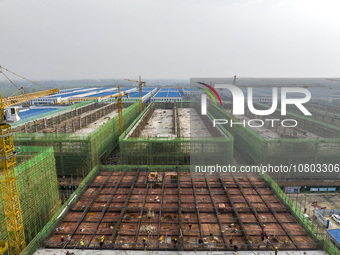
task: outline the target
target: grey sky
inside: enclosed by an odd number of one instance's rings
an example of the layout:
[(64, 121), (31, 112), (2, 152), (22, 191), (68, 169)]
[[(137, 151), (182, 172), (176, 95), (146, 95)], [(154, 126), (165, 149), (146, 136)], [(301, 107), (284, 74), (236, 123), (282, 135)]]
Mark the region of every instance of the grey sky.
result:
[(315, 1), (311, 0), (238, 0), (230, 1), (180, 0), (120, 0), (0, 0), (0, 64), (32, 79), (71, 79), (136, 77), (140, 74), (147, 78), (230, 77), (235, 74), (247, 77), (339, 77), (340, 63), (340, 14), (340, 1), (336, 0)]

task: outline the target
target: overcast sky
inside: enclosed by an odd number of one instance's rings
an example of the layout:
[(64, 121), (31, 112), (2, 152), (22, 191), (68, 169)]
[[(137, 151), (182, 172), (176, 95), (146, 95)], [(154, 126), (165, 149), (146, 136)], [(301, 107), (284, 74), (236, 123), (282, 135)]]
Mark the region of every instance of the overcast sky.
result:
[(230, 77), (236, 74), (245, 77), (340, 77), (340, 1), (336, 0), (229, 0), (119, 0), (0, 0), (0, 64), (31, 79), (62, 79), (135, 78), (140, 74), (146, 78)]

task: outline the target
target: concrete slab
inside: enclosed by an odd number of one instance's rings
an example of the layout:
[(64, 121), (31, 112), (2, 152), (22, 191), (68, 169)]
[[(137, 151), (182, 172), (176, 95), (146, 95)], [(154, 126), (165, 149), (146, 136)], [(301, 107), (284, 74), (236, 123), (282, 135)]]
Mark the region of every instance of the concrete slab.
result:
[(140, 135), (140, 137), (170, 137), (175, 135), (173, 132), (173, 110), (171, 109), (155, 109), (152, 115), (145, 126)]
[[(178, 110), (178, 114), (181, 132), (181, 137), (212, 137), (211, 133), (209, 131), (205, 126), (202, 120), (197, 112), (194, 108), (179, 108)], [(190, 123), (195, 123), (194, 127), (193, 125), (192, 127)]]
[[(275, 253), (272, 251), (245, 251), (235, 252), (229, 251), (223, 252), (211, 251), (213, 252), (191, 251), (180, 252), (172, 251), (125, 251), (105, 250), (101, 251), (95, 250), (84, 250), (84, 251), (76, 249), (71, 250), (49, 249), (38, 249), (33, 255), (64, 255), (68, 250), (71, 254), (72, 252), (76, 255), (136, 255), (237, 255), (235, 254), (244, 255), (272, 255)], [(326, 255), (328, 254), (324, 251), (315, 250), (317, 251), (279, 251), (278, 254), (281, 255)]]
[(108, 121), (113, 118), (117, 115), (118, 115), (118, 110), (114, 110), (114, 111), (91, 123), (84, 128), (81, 129), (76, 131), (75, 133), (90, 133), (97, 129), (99, 127), (104, 124)]

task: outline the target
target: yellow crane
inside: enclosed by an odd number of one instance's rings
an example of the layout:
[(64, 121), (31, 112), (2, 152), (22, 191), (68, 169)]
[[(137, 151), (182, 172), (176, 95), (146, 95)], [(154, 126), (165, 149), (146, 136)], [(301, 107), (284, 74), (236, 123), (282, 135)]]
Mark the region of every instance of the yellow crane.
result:
[[(13, 107), (9, 109), (4, 109), (7, 107), (22, 103), (32, 99), (58, 92), (58, 89), (51, 89), (49, 90), (21, 95), (17, 96), (5, 98), (3, 99), (0, 92), (0, 188), (8, 237), (8, 246), (10, 254), (20, 254), (22, 250), (26, 247), (24, 230), (17, 185), (15, 170), (16, 159), (13, 140), (11, 125), (7, 123), (10, 121), (15, 121), (18, 111), (18, 107)], [(0, 66), (0, 74), (2, 74), (16, 87), (14, 84), (3, 71), (4, 70), (14, 73)], [(7, 244), (3, 242), (0, 242), (0, 251), (5, 252), (7, 248)], [(22, 78), (24, 77), (17, 75)]]
[(138, 81), (129, 79), (123, 79), (125, 80), (133, 82), (137, 82), (138, 83), (139, 91), (140, 108), (140, 114), (143, 110), (142, 94), (142, 88), (143, 84), (145, 87), (146, 83), (145, 81), (141, 81), (141, 76), (139, 76), (139, 80)]

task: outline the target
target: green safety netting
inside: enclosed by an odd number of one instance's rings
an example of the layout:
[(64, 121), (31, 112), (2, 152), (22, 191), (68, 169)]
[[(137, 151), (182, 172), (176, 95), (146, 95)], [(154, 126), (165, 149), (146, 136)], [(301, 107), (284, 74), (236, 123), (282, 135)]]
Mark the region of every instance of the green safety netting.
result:
[[(221, 131), (226, 135), (219, 137), (197, 137), (193, 138), (187, 137), (132, 137), (127, 135), (139, 122), (143, 115), (153, 107), (160, 109), (166, 109), (174, 106), (166, 102), (152, 102), (142, 113), (119, 138), (120, 154), (120, 160), (121, 164), (134, 165), (189, 165), (193, 155), (197, 159), (205, 159), (209, 158), (210, 162), (214, 162), (214, 159), (220, 159), (220, 155), (216, 152), (224, 151), (223, 159), (225, 163), (233, 163), (233, 140), (228, 131), (222, 127), (220, 127)], [(192, 102), (176, 102), (176, 106), (179, 108), (189, 108), (191, 103)], [(199, 164), (203, 162), (195, 162)]]
[[(60, 203), (58, 185), (53, 147), (30, 147), (22, 146), (15, 151), (20, 152), (17, 157), (18, 164), (15, 168), (19, 195), (26, 241), (27, 244), (34, 238), (60, 207)], [(0, 241), (7, 241), (7, 233), (2, 201), (0, 204)]]
[[(108, 156), (118, 144), (119, 132), (119, 117), (116, 115), (91, 133), (18, 133), (14, 133), (14, 142), (16, 145), (45, 146), (53, 146), (55, 154), (58, 176), (80, 176), (85, 177), (93, 167), (97, 165), (100, 161), (102, 155)], [(137, 102), (123, 110), (123, 117), (124, 129), (126, 129), (139, 114), (139, 103)]]

